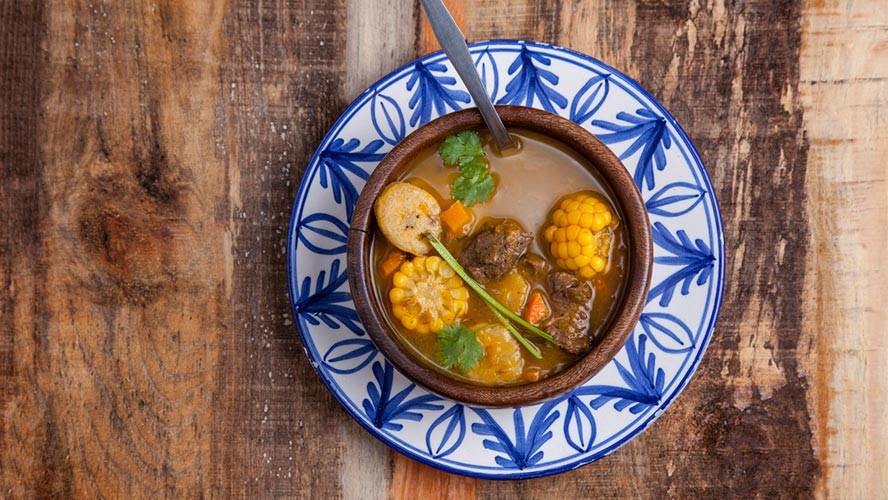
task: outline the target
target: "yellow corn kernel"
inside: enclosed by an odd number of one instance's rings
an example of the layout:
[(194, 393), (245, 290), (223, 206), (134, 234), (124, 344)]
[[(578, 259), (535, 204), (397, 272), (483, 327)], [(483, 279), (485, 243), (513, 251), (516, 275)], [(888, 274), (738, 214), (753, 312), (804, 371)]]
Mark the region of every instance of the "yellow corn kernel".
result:
[(425, 268), (429, 273), (433, 273), (437, 272), (440, 265), (441, 261), (437, 259), (427, 259), (425, 263)]
[(567, 227), (566, 233), (567, 241), (576, 241), (580, 231), (580, 227), (577, 225), (571, 225)]
[(551, 255), (555, 257), (558, 267), (576, 272), (583, 278), (590, 278), (606, 270), (613, 242), (613, 233), (618, 221), (608, 202), (599, 193), (581, 192), (568, 196), (561, 200), (552, 214), (549, 225), (544, 228), (543, 234)]
[(605, 267), (606, 267), (607, 261), (603, 258), (599, 256), (595, 256), (591, 258), (591, 265), (595, 271), (600, 272), (604, 271)]
[(600, 231), (606, 225), (604, 217), (601, 213), (598, 213), (593, 216), (593, 221), (590, 227), (591, 231)]
[(398, 319), (402, 319), (404, 316), (406, 312), (406, 308), (400, 305), (394, 305), (392, 311), (394, 316)]
[(389, 294), (390, 301), (394, 304), (399, 304), (403, 303), (406, 297), (405, 289), (401, 288), (393, 288)]
[(453, 269), (448, 266), (440, 266), (439, 264), (438, 272), (441, 276), (442, 277), (446, 279), (449, 279), (455, 276), (455, 271), (453, 271)]
[(544, 233), (544, 237), (545, 241), (551, 243), (554, 239), (554, 235), (557, 229), (557, 227), (553, 225), (550, 226), (545, 229)]
[(418, 325), (418, 320), (416, 316), (410, 315), (405, 315), (401, 319), (402, 324), (406, 329), (411, 330), (415, 330)]
[(574, 210), (567, 213), (567, 220), (568, 224), (573, 225), (577, 225), (579, 222), (582, 213), (577, 210)]
[(572, 241), (567, 242), (567, 249), (568, 257), (572, 259), (580, 255), (581, 253), (581, 246), (574, 240), (570, 240)]
[(412, 286), (412, 281), (407, 275), (400, 271), (396, 271), (393, 277), (393, 285), (397, 288), (407, 289), (407, 288)]
[(394, 274), (392, 280), (393, 286), (389, 293), (393, 316), (400, 321), (404, 328), (420, 334), (426, 334), (436, 332), (467, 312), (468, 290), (463, 282), (439, 256), (428, 257), (416, 257), (411, 261), (404, 262)]
[(435, 318), (430, 324), (430, 329), (433, 331), (437, 331), (441, 329), (445, 326), (443, 320), (440, 318)]

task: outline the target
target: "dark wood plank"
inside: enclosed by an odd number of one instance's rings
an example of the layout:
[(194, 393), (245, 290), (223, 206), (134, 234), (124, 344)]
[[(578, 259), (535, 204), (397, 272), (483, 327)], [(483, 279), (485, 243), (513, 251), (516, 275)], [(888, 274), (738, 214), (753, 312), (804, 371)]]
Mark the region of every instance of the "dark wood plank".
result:
[(230, 218), (232, 283), (226, 357), (219, 365), (220, 396), (227, 404), (215, 426), (220, 436), (233, 436), (235, 444), (221, 440), (215, 447), (222, 460), (218, 465), (223, 497), (270, 498), (296, 497), (305, 494), (322, 499), (341, 495), (339, 467), (345, 453), (337, 428), (353, 424), (320, 381), (303, 353), (289, 311), (286, 286), (285, 240), (294, 193), (308, 159), (343, 106), (346, 2), (241, 2), (230, 3), (221, 32), (228, 43), (219, 76), (223, 98), (216, 118), (229, 174), (225, 207)]
[(46, 35), (44, 24), (45, 9), (39, 4), (5, 2), (0, 5), (0, 107), (0, 232), (0, 336), (0, 443), (3, 451), (0, 456), (0, 495), (9, 496), (39, 495), (44, 496), (66, 495), (70, 492), (71, 470), (65, 459), (66, 451), (60, 444), (59, 423), (52, 417), (46, 399), (31, 397), (40, 369), (46, 365), (46, 356), (38, 347), (45, 342), (41, 283), (46, 280), (46, 270), (41, 264), (42, 249), (39, 228), (45, 209), (39, 136), (40, 68), (45, 54), (38, 50)]
[(141, 6), (56, 2), (23, 24), (18, 8), (6, 12), (5, 27), (24, 26), (40, 34), (40, 39), (19, 39), (12, 60), (35, 61), (37, 66), (14, 82), (34, 93), (31, 108), (18, 110), (18, 118), (33, 120), (26, 130), (37, 156), (26, 167), (28, 183), (35, 183), (43, 197), (31, 215), (37, 223), (18, 228), (39, 250), (37, 254), (16, 256), (41, 272), (31, 277), (34, 314), (21, 314), (22, 325), (15, 325), (14, 376), (23, 389), (4, 403), (4, 451), (5, 489), (17, 496), (60, 496), (99, 497), (180, 495), (195, 496), (208, 492), (212, 484), (210, 461), (212, 410), (219, 341), (227, 307), (222, 246), (224, 225), (214, 219), (214, 193), (222, 188), (224, 175), (214, 158), (213, 116), (215, 69), (202, 61), (219, 46), (214, 36), (222, 13), (211, 5), (192, 6), (164, 3)]

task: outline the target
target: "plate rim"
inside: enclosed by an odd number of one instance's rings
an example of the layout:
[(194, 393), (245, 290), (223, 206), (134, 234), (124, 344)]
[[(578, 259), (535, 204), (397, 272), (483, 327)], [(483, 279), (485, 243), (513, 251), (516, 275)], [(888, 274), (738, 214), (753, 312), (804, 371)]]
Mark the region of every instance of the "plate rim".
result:
[[(313, 369), (341, 408), (367, 432), (393, 450), (420, 462), (446, 472), (484, 479), (501, 480), (527, 479), (560, 474), (602, 459), (648, 429), (686, 388), (697, 369), (711, 342), (723, 303), (725, 283), (725, 245), (721, 208), (708, 171), (690, 137), (664, 106), (633, 78), (594, 57), (566, 47), (539, 41), (503, 38), (478, 40), (467, 44), (470, 50), (476, 47), (493, 44), (512, 46), (522, 45), (559, 51), (603, 68), (624, 80), (632, 89), (650, 102), (675, 129), (677, 135), (686, 143), (690, 159), (702, 172), (701, 183), (713, 200), (712, 207), (716, 232), (714, 240), (718, 243), (717, 256), (720, 262), (713, 300), (712, 315), (708, 325), (703, 330), (702, 341), (689, 369), (677, 384), (672, 394), (661, 402), (655, 410), (637, 427), (598, 452), (549, 469), (509, 471), (505, 474), (459, 469), (408, 449), (368, 423), (343, 401), (344, 396), (309, 352), (306, 342), (308, 336), (297, 312), (294, 298), (298, 287), (296, 281), (296, 217), (301, 214), (311, 179), (304, 170), (294, 198), (287, 233), (286, 265), (287, 271), (287, 289), (293, 323), (300, 337), (300, 344)], [(439, 57), (444, 54), (442, 49), (410, 60), (377, 79), (355, 97), (330, 126), (306, 164), (306, 170), (317, 161), (323, 144), (333, 131), (349, 120), (365, 94), (374, 92), (381, 82), (390, 80), (419, 62)]]

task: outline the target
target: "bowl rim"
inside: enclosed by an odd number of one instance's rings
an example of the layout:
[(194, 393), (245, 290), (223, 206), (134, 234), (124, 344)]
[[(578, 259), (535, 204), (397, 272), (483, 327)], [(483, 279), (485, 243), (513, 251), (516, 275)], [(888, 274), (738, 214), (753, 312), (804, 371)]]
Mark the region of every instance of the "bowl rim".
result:
[(504, 387), (486, 387), (474, 385), (453, 379), (426, 365), (406, 349), (390, 330), (371, 280), (371, 246), (375, 221), (372, 206), (383, 188), (400, 177), (413, 158), (430, 145), (438, 143), (448, 135), (460, 130), (481, 128), (485, 125), (476, 107), (443, 115), (414, 131), (397, 144), (383, 159), (369, 177), (356, 202), (347, 242), (347, 276), (356, 310), (365, 330), (382, 354), (408, 378), (431, 391), (455, 401), (483, 407), (500, 407), (532, 404), (556, 397), (582, 384), (601, 370), (622, 348), (637, 322), (644, 306), (650, 285), (653, 253), (651, 228), (645, 203), (631, 175), (616, 155), (589, 131), (574, 122), (546, 111), (528, 107), (496, 105), (497, 110), (508, 127), (525, 129), (544, 134), (563, 143), (589, 162), (604, 180), (623, 214), (629, 247), (629, 269), (620, 303), (601, 339), (594, 347), (565, 370), (538, 382)]

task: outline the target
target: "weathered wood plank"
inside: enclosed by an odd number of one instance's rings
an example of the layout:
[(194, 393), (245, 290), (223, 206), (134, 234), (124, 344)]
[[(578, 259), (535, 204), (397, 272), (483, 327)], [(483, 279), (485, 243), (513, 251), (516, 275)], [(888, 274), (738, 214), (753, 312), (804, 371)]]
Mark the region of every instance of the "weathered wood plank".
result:
[[(226, 307), (222, 246), (224, 227), (213, 219), (214, 195), (224, 184), (224, 172), (214, 160), (212, 105), (217, 84), (216, 66), (203, 63), (219, 49), (217, 37), (222, 13), (211, 4), (95, 5), (59, 1), (47, 4), (42, 19), (33, 19), (31, 27), (41, 33), (43, 43), (19, 47), (20, 58), (39, 60), (36, 83), (24, 75), (19, 84), (33, 83), (40, 100), (20, 115), (36, 117), (35, 127), (28, 132), (38, 144), (39, 159), (28, 165), (44, 196), (29, 238), (38, 241), (39, 251), (29, 262), (42, 271), (33, 286), (39, 312), (32, 318), (34, 335), (17, 335), (14, 369), (28, 388), (4, 403), (4, 450), (18, 450), (5, 455), (4, 482), (15, 494), (92, 497), (200, 495), (210, 487), (211, 423), (219, 338)], [(21, 21), (10, 17), (7, 26)]]
[(46, 32), (41, 28), (46, 11), (42, 5), (6, 2), (0, 5), (0, 97), (0, 232), (0, 337), (0, 477), (0, 495), (22, 497), (26, 495), (67, 496), (71, 490), (71, 469), (65, 458), (68, 452), (61, 445), (57, 421), (49, 418), (46, 398), (32, 397), (41, 368), (47, 362), (39, 347), (44, 338), (44, 311), (40, 297), (46, 269), (41, 265), (42, 244), (39, 229), (46, 208), (40, 156), (41, 144), (38, 137), (40, 94), (39, 86), (41, 61), (45, 54), (35, 49), (42, 46)]
[(809, 405), (813, 408), (816, 443), (823, 470), (820, 492), (824, 497), (874, 498), (888, 491), (888, 433), (884, 424), (888, 408), (888, 339), (888, 315), (883, 301), (888, 294), (888, 266), (883, 264), (883, 254), (888, 245), (888, 169), (884, 161), (888, 153), (888, 12), (881, 2), (832, 1), (804, 3), (799, 98), (804, 108), (806, 136), (809, 144), (806, 217), (810, 220), (811, 243), (806, 264), (804, 331), (816, 355), (799, 360), (813, 381), (808, 394)]
[(290, 315), (286, 289), (285, 239), (295, 188), (313, 151), (337, 115), (344, 109), (343, 93), (346, 52), (346, 5), (344, 1), (310, 2), (295, 1), (271, 2), (238, 1), (229, 3), (222, 30), (228, 51), (220, 61), (219, 87), (222, 91), (216, 123), (228, 177), (221, 217), (229, 219), (232, 287), (229, 305), (230, 321), (225, 347), (226, 358), (217, 366), (221, 389), (217, 395), (226, 405), (216, 421), (218, 468), (222, 497), (265, 498), (299, 497), (330, 498), (341, 496), (340, 466), (349, 451), (337, 430), (342, 425), (354, 425), (321, 383), (302, 352)]

